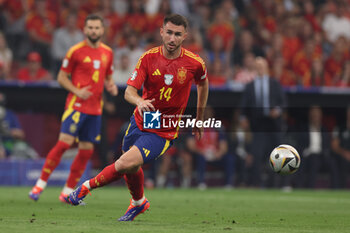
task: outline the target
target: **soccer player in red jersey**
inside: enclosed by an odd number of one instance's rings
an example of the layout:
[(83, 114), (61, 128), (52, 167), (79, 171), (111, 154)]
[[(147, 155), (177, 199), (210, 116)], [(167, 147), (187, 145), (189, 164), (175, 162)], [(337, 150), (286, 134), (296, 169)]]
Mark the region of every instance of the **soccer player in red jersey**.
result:
[(51, 174), (58, 165), (64, 152), (71, 147), (77, 137), (79, 140), (78, 146), (79, 150), (77, 155), (72, 163), (69, 176), (59, 198), (62, 202), (66, 202), (66, 197), (73, 191), (85, 169), (87, 163), (93, 153), (94, 143), (98, 143), (100, 140), (101, 116), (102, 112), (102, 95), (104, 87), (114, 96), (118, 95), (118, 90), (112, 79), (113, 67), (113, 53), (111, 49), (100, 41), (104, 32), (103, 19), (96, 15), (90, 15), (86, 17), (84, 31), (86, 39), (72, 47), (68, 51), (60, 69), (57, 80), (69, 93), (67, 97), (65, 111), (62, 117), (62, 123), (58, 141), (48, 154), (40, 176), (35, 185), (29, 193), (29, 197), (37, 202), (41, 193), (44, 189)]
[[(163, 154), (172, 145), (172, 141), (177, 137), (178, 127), (173, 125), (168, 127), (160, 127), (160, 118), (170, 115), (174, 116), (174, 121), (178, 122), (186, 107), (190, 92), (192, 81), (196, 82), (198, 95), (196, 120), (203, 120), (203, 111), (206, 105), (208, 94), (208, 83), (205, 64), (200, 57), (183, 48), (182, 44), (187, 35), (187, 19), (180, 15), (174, 14), (165, 17), (160, 33), (164, 45), (149, 50), (141, 56), (133, 73), (127, 83), (128, 85), (125, 92), (125, 99), (136, 107), (123, 141), (123, 155), (114, 163), (106, 167), (95, 177), (85, 182), (69, 195), (68, 200), (72, 205), (79, 205), (91, 190), (105, 185), (124, 177), (132, 197), (130, 205), (125, 214), (118, 221), (131, 221), (139, 214), (148, 209), (150, 205), (144, 194), (144, 177), (142, 168), (143, 164), (154, 160)], [(192, 132), (200, 139), (204, 129), (195, 127)], [(158, 122), (157, 127), (149, 129), (148, 120)], [(140, 97), (137, 92), (143, 85), (143, 93)], [(151, 118), (146, 116), (151, 113)]]

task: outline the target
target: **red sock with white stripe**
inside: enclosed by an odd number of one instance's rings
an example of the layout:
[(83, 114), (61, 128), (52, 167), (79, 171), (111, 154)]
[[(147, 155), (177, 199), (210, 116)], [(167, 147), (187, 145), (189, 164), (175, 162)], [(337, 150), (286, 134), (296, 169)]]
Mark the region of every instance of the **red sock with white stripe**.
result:
[(70, 145), (62, 141), (58, 141), (55, 146), (51, 149), (47, 156), (47, 157), (43, 166), (40, 178), (37, 182), (36, 185), (41, 188), (44, 189), (49, 178), (52, 173), (58, 165), (60, 162), (62, 156), (65, 151), (70, 148)]
[(88, 181), (84, 182), (84, 184), (87, 188), (92, 189), (93, 189), (104, 186), (114, 181), (116, 181), (123, 177), (124, 174), (119, 173), (115, 168), (115, 164), (114, 163), (104, 168), (97, 176), (93, 178)]
[(132, 195), (132, 201), (133, 205), (141, 205), (144, 199), (144, 175), (142, 167), (140, 167), (140, 168), (136, 173), (130, 174), (125, 174), (125, 177), (124, 177), (128, 187), (131, 195)]

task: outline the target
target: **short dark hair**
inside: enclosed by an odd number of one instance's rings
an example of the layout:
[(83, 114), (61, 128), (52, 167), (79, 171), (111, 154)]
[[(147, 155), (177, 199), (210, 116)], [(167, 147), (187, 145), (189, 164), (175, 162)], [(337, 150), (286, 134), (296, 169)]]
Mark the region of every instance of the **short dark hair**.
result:
[(186, 30), (188, 26), (188, 22), (187, 20), (184, 16), (177, 14), (171, 14), (169, 15), (168, 15), (164, 18), (163, 25), (165, 25), (169, 22), (170, 22), (178, 26), (182, 25)]
[(96, 14), (92, 14), (88, 15), (85, 19), (85, 26), (88, 20), (100, 20), (103, 26), (104, 22), (104, 21), (102, 17)]

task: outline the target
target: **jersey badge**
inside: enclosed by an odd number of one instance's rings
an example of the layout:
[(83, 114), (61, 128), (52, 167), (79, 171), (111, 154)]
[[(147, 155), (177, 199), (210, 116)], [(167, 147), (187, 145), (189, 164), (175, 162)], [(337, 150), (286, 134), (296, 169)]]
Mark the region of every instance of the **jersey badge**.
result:
[(177, 77), (180, 84), (183, 84), (186, 79), (187, 69), (186, 69), (183, 67), (182, 67), (178, 69)]
[(131, 75), (130, 80), (132, 81), (136, 79), (137, 75), (137, 71), (135, 70)]
[(68, 59), (66, 58), (64, 59), (62, 64), (63, 68), (67, 68), (69, 63)]
[(164, 76), (164, 80), (166, 85), (171, 85), (173, 81), (173, 75), (169, 74), (165, 74)]
[(152, 75), (154, 76), (158, 76), (162, 74), (160, 73), (159, 69), (156, 69), (153, 73)]
[(91, 62), (91, 58), (88, 56), (86, 56), (83, 61), (83, 63), (90, 63)]
[(100, 67), (101, 62), (98, 60), (93, 60), (93, 65), (94, 69), (99, 69)]
[(107, 66), (107, 58), (106, 54), (102, 54), (101, 58), (102, 62), (105, 67)]

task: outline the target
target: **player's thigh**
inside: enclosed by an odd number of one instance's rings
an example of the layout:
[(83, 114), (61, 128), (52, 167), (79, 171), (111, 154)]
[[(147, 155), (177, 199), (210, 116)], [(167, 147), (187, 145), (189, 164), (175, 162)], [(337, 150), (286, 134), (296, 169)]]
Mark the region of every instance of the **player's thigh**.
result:
[(142, 133), (138, 128), (134, 119), (134, 115), (130, 118), (130, 122), (123, 138), (122, 145), (122, 149), (123, 153), (124, 153), (130, 149), (135, 143), (137, 139), (141, 136)]
[(72, 145), (74, 143), (75, 137), (71, 135), (64, 133), (61, 132), (59, 135), (59, 141), (61, 141), (67, 144)]
[(84, 141), (79, 141), (78, 148), (81, 150), (92, 150), (94, 148), (94, 144), (92, 142)]
[(136, 141), (134, 145), (138, 148), (141, 153), (143, 160), (144, 164), (145, 163), (151, 162), (157, 159), (162, 155), (170, 148), (173, 143), (173, 141), (165, 139), (153, 133), (142, 132), (142, 134)]
[(99, 143), (101, 139), (100, 130), (101, 132), (101, 115), (93, 115), (83, 114), (84, 118), (84, 122), (82, 122), (82, 124), (79, 130), (78, 135), (79, 141), (89, 143), (87, 142), (94, 143)]
[(143, 159), (140, 151), (136, 146), (132, 146), (129, 150), (124, 153), (123, 154), (115, 163), (115, 167), (118, 172), (125, 173), (132, 173), (133, 171), (137, 171), (137, 170), (143, 163)]
[(60, 137), (63, 140), (67, 139), (70, 140), (76, 138), (84, 122), (85, 118), (84, 114), (81, 113), (73, 109), (67, 109), (62, 116), (62, 120), (60, 132)]

